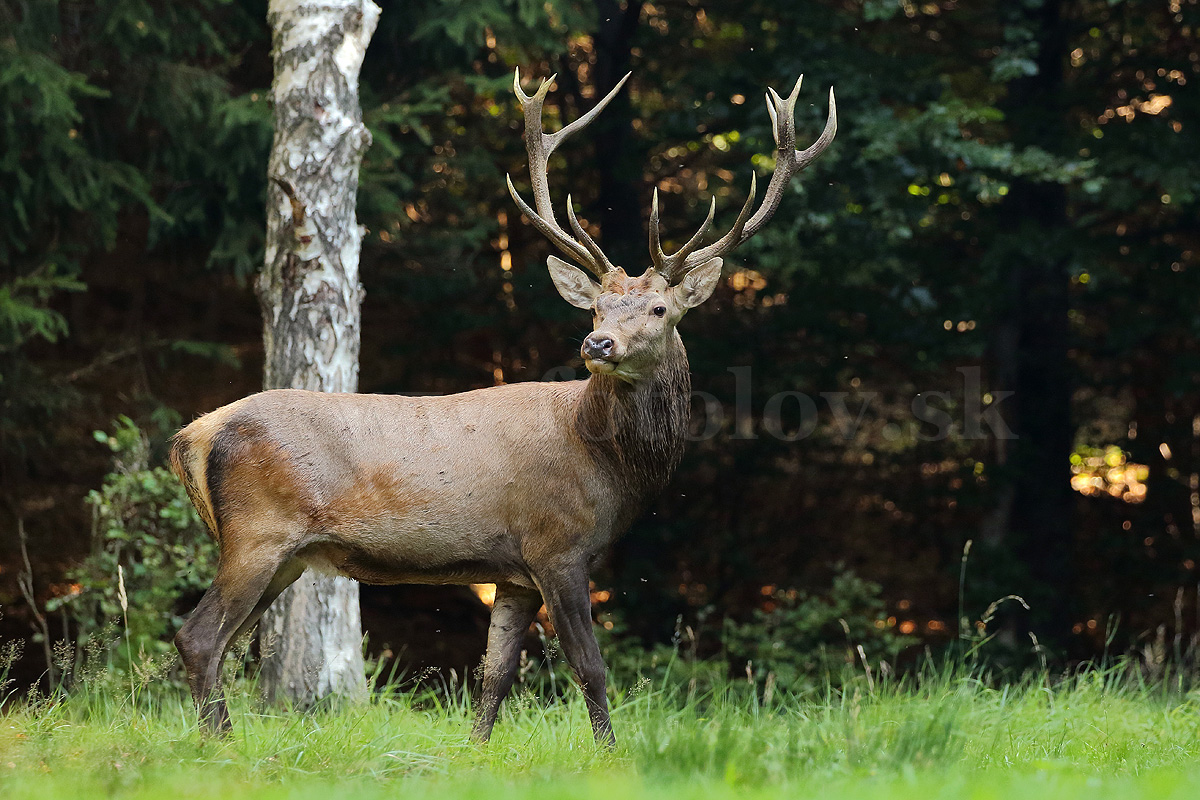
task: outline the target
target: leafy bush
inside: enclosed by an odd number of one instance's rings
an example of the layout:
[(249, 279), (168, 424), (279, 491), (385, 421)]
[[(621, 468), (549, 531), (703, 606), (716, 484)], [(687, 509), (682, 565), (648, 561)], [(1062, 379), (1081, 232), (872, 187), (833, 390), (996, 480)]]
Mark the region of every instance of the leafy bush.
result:
[(623, 634), (624, 626), (617, 615), (605, 613), (597, 633), (615, 684), (671, 689), (684, 686), (690, 693), (740, 685), (768, 700), (777, 692), (798, 693), (843, 684), (852, 674), (873, 681), (890, 673), (898, 653), (919, 640), (900, 634), (889, 620), (879, 585), (840, 569), (827, 592), (819, 594), (790, 590), (776, 590), (745, 623), (726, 618), (720, 626), (720, 653), (702, 657), (713, 648), (702, 646), (700, 639), (710, 607), (697, 618), (695, 628), (679, 617), (671, 644), (658, 644), (646, 649)]
[[(62, 607), (77, 629), (74, 667), (80, 667), (85, 653), (103, 656), (107, 665), (126, 670), (131, 656), (139, 667), (172, 658), (171, 636), (183, 621), (181, 612), (189, 611), (216, 571), (217, 549), (176, 477), (162, 466), (149, 467), (149, 442), (141, 430), (127, 417), (120, 417), (112, 434), (96, 430), (95, 438), (112, 449), (115, 468), (106, 477), (100, 489), (91, 491), (86, 499), (93, 512), (93, 549), (87, 558), (69, 574), (73, 591), (49, 604), (48, 611)], [(117, 629), (127, 630), (127, 637), (110, 635), (115, 621)]]
[(890, 624), (879, 585), (846, 570), (837, 573), (827, 594), (817, 595), (791, 590), (774, 591), (766, 607), (754, 610), (751, 621), (743, 623), (726, 620), (723, 637), (727, 655), (732, 663), (746, 665), (746, 670), (764, 679), (773, 674), (772, 682), (796, 690), (840, 684), (849, 666), (885, 674), (903, 649), (917, 642), (916, 638), (899, 634)]

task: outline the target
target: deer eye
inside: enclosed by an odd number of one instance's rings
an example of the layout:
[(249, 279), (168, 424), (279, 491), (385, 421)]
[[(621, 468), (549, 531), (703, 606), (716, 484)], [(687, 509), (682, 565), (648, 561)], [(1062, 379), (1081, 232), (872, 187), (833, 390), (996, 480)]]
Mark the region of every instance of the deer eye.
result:
[(661, 305), (657, 305), (652, 310), (655, 315), (660, 318), (665, 316), (667, 310), (665, 306)]

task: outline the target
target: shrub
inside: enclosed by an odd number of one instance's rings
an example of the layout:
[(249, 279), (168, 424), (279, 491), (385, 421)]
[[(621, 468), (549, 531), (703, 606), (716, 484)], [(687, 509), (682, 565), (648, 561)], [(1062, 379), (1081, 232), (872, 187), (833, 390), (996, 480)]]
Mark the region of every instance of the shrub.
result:
[[(150, 449), (146, 435), (128, 418), (121, 416), (111, 434), (96, 430), (94, 436), (113, 451), (113, 467), (100, 488), (89, 493), (86, 501), (93, 511), (93, 547), (87, 558), (69, 574), (73, 591), (47, 605), (49, 610), (62, 607), (77, 629), (74, 668), (79, 669), (85, 653), (103, 658), (105, 665), (127, 672), (131, 656), (137, 665), (160, 663), (173, 657), (171, 638), (183, 621), (181, 613), (190, 610), (215, 573), (217, 549), (176, 477), (162, 466), (148, 466)], [(127, 636), (113, 636), (114, 629), (127, 631)]]
[(794, 694), (840, 686), (853, 675), (864, 677), (863, 663), (869, 665), (872, 681), (889, 673), (899, 653), (919, 640), (900, 634), (889, 620), (879, 585), (861, 578), (849, 570), (838, 570), (827, 593), (813, 593), (790, 590), (775, 590), (746, 622), (725, 618), (720, 627), (720, 653), (704, 659), (700, 653), (713, 651), (699, 642), (712, 607), (705, 608), (692, 627), (679, 617), (671, 644), (657, 644), (647, 648), (625, 634), (620, 616), (607, 611), (603, 616), (605, 626), (596, 628), (615, 684), (708, 693), (721, 690), (753, 691), (767, 701), (777, 692)]
[(877, 674), (888, 672), (901, 650), (917, 642), (916, 638), (899, 634), (889, 623), (879, 584), (860, 578), (850, 570), (841, 570), (835, 576), (827, 594), (818, 595), (792, 590), (776, 590), (764, 608), (756, 609), (750, 621), (742, 623), (726, 620), (723, 635), (727, 656), (735, 666), (742, 665), (755, 676), (764, 679), (773, 674), (772, 683), (798, 691), (841, 683), (848, 667), (865, 667)]

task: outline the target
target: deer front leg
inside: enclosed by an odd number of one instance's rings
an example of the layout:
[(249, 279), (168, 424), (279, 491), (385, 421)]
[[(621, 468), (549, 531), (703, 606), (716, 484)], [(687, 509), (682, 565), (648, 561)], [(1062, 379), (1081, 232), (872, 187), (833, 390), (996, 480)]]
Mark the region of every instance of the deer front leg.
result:
[(606, 668), (593, 632), (588, 576), (585, 569), (577, 569), (544, 576), (541, 586), (551, 620), (568, 661), (575, 674), (585, 698), (595, 739), (598, 743), (611, 747), (615, 744), (606, 698)]
[(535, 590), (500, 584), (497, 588), (491, 615), (484, 666), (483, 684), (471, 737), (481, 743), (488, 742), (497, 717), (500, 704), (510, 690), (514, 680), (523, 638), (542, 604), (541, 595)]

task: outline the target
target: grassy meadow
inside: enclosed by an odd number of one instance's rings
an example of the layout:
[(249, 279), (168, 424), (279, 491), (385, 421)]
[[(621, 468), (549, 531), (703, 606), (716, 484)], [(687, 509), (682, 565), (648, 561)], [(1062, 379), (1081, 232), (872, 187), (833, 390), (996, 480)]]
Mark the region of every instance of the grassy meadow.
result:
[(820, 696), (793, 697), (734, 682), (704, 694), (670, 686), (615, 692), (613, 718), (619, 746), (611, 752), (593, 746), (582, 701), (574, 692), (558, 702), (521, 692), (506, 704), (491, 744), (480, 746), (469, 741), (470, 702), (465, 693), (383, 692), (361, 705), (299, 713), (263, 709), (250, 687), (236, 688), (230, 700), (236, 731), (224, 741), (199, 736), (190, 703), (173, 688), (79, 687), (65, 698), (13, 702), (0, 720), (0, 795), (9, 800), (56, 797), (205, 798), (482, 798), (535, 797), (696, 798), (750, 797), (893, 798), (1191, 798), (1200, 792), (1200, 691), (1140, 682), (1128, 671), (1088, 672), (1051, 683), (1044, 677), (997, 688), (951, 670), (933, 676), (873, 686), (860, 681)]

